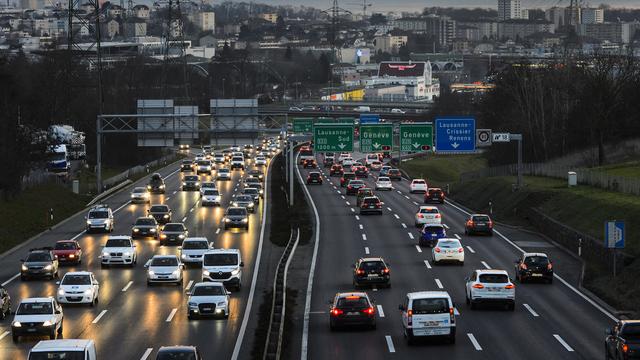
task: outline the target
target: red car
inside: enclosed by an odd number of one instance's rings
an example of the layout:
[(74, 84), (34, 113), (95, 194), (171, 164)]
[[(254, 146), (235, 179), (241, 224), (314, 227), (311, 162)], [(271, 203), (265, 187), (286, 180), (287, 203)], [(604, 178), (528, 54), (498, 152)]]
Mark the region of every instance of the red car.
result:
[(444, 191), (440, 188), (429, 188), (427, 192), (425, 193), (424, 198), (424, 203), (435, 202), (439, 202), (437, 203), (443, 204), (445, 200), (445, 195)]
[(330, 169), (330, 176), (342, 175), (344, 174), (344, 170), (341, 164), (333, 164)]
[(353, 170), (354, 170), (355, 173), (357, 178), (367, 178), (368, 176), (369, 171), (366, 166), (355, 166)]
[(54, 247), (53, 254), (57, 255), (59, 263), (69, 263), (80, 264), (82, 259), (82, 250), (78, 242), (74, 240), (61, 240), (57, 241)]

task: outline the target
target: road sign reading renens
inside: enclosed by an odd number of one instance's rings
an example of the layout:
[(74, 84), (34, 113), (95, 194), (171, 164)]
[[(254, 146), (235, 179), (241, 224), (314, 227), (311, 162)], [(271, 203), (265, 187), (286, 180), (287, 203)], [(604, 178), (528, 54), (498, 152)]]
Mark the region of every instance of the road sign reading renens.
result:
[(430, 123), (414, 123), (406, 124), (400, 123), (400, 152), (416, 152), (432, 150), (433, 148), (433, 125)]
[(360, 152), (365, 153), (373, 153), (391, 149), (393, 142), (393, 124), (360, 124)]
[(293, 132), (296, 133), (311, 133), (313, 128), (313, 119), (311, 118), (293, 118)]
[(476, 135), (475, 118), (470, 117), (468, 118), (442, 118), (436, 119), (436, 151), (441, 152), (459, 153), (464, 152), (474, 152), (476, 149)]
[(322, 152), (353, 152), (353, 140), (354, 128), (353, 124), (316, 124), (313, 128), (314, 142), (314, 150)]

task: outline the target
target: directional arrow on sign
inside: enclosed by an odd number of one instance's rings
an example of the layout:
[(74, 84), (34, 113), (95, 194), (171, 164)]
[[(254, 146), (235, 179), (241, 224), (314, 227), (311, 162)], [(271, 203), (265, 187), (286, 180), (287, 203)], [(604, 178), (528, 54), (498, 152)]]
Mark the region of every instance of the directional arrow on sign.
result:
[(377, 149), (382, 145), (378, 143), (375, 143), (371, 145), (376, 149)]
[(456, 142), (452, 143), (451, 146), (455, 149), (456, 149), (461, 145)]
[(420, 143), (413, 143), (412, 146), (417, 149), (418, 148), (420, 147)]
[(339, 145), (338, 143), (338, 147), (341, 149), (343, 149), (347, 146), (345, 144), (341, 143)]

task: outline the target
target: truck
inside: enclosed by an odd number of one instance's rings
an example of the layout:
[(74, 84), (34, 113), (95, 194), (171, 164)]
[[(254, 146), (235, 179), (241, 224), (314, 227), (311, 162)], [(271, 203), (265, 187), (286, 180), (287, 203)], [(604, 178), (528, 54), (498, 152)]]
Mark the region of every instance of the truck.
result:
[(60, 176), (66, 176), (70, 172), (71, 166), (70, 160), (66, 145), (62, 144), (60, 145), (55, 145), (51, 146), (47, 154), (47, 170)]
[(49, 129), (51, 136), (57, 144), (65, 145), (69, 159), (74, 160), (82, 160), (86, 158), (85, 134), (82, 132), (75, 130), (71, 125), (52, 125)]

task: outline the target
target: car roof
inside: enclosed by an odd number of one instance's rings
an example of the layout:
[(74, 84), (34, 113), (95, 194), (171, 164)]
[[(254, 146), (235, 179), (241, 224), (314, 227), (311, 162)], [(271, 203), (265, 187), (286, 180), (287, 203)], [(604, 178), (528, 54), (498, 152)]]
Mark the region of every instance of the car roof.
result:
[(231, 249), (219, 248), (217, 249), (212, 249), (206, 252), (205, 255), (207, 254), (218, 253), (229, 253), (240, 254), (240, 250), (238, 249)]
[(434, 206), (423, 206), (425, 205), (419, 207), (420, 210), (425, 209), (433, 209), (438, 210), (438, 208)]
[(367, 257), (365, 258), (361, 258), (358, 260), (362, 262), (375, 261), (383, 261), (384, 263), (384, 259), (381, 257)]
[[(114, 240), (131, 240), (131, 236), (125, 235), (110, 235), (107, 240), (113, 239)], [(142, 217), (140, 218), (149, 219), (148, 217), (147, 217)]]
[(364, 297), (368, 298), (368, 294), (365, 292), (345, 292), (343, 293), (337, 293), (336, 296), (340, 298), (345, 298), (351, 296), (355, 296)]
[(217, 286), (222, 287), (225, 285), (221, 282), (198, 282), (193, 285), (193, 288), (199, 287), (210, 286)]
[(184, 239), (183, 242), (194, 241), (207, 241), (208, 243), (208, 239), (205, 237), (188, 237)]
[(90, 275), (94, 273), (87, 271), (71, 271), (66, 273), (65, 272), (64, 276), (71, 275)]
[(174, 351), (172, 350), (181, 351), (196, 351), (196, 347), (195, 346), (187, 345), (175, 345), (171, 346), (162, 346), (158, 351), (158, 352), (167, 351)]
[(76, 240), (59, 240), (57, 241), (55, 242), (57, 243), (76, 243)]
[(419, 181), (427, 181), (424, 179), (413, 179), (412, 182)]
[(38, 342), (31, 350), (31, 351), (35, 352), (51, 350), (58, 350), (83, 349), (87, 347), (94, 342), (90, 339), (57, 339), (55, 340), (43, 340)]
[(469, 215), (472, 217), (477, 216), (490, 216), (487, 214), (475, 213), (477, 214), (473, 214)]
[(407, 293), (407, 297), (412, 300), (414, 299), (431, 298), (440, 298), (445, 297), (451, 299), (451, 298), (448, 292), (444, 291), (418, 291), (420, 292), (415, 292)]
[(376, 196), (366, 196), (362, 199), (364, 200), (373, 199), (378, 200), (380, 199)]
[(30, 298), (25, 298), (20, 301), (20, 303), (29, 303), (46, 302), (50, 302), (54, 300), (53, 297), (32, 297)]
[(430, 186), (429, 191), (439, 191), (437, 190), (441, 191), (443, 189), (435, 187), (431, 187)]
[(153, 204), (149, 206), (152, 207), (158, 207), (160, 206), (169, 208), (167, 207), (170, 207), (166, 204)]
[(176, 258), (177, 260), (178, 256), (176, 255), (167, 254), (163, 255), (157, 255), (159, 254), (152, 256), (152, 259), (159, 258)]
[(537, 256), (544, 257), (548, 257), (548, 255), (544, 253), (535, 253), (531, 252), (533, 253), (523, 253), (523, 256), (526, 257)]

